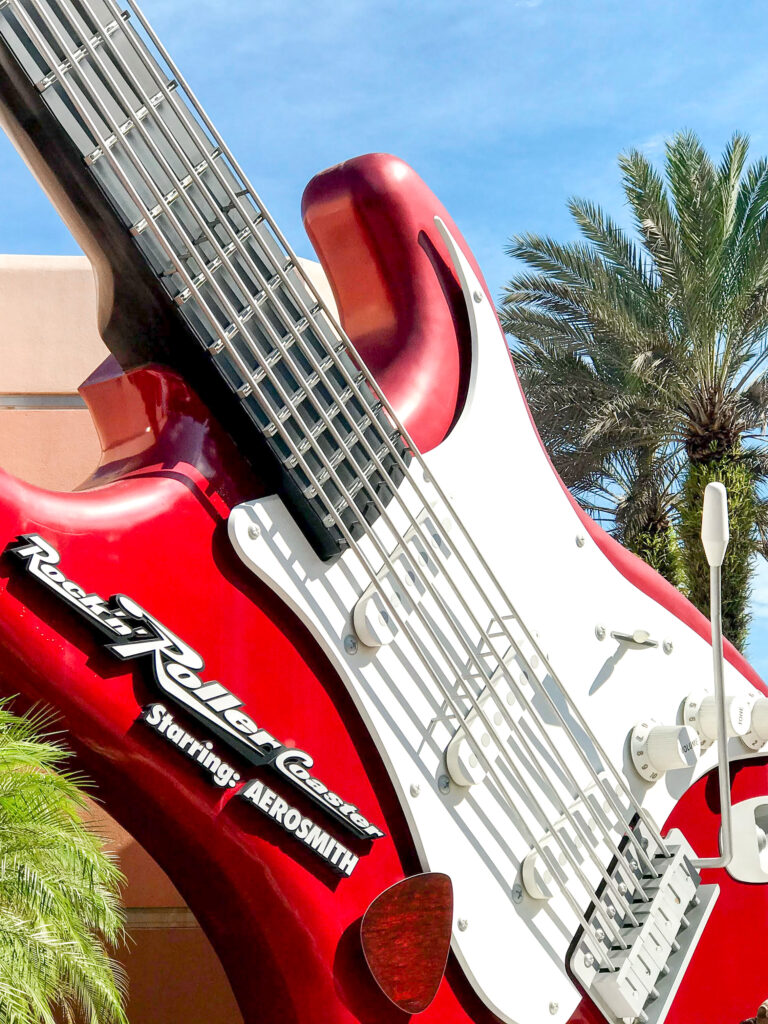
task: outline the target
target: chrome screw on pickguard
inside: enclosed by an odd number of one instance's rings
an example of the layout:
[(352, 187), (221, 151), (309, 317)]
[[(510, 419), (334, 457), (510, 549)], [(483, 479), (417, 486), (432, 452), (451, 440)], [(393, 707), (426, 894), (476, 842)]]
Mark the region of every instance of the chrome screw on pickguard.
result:
[(606, 634), (606, 628), (600, 624), (595, 627), (595, 635), (598, 641), (604, 641)]
[(463, 932), (467, 930), (468, 926), (468, 920), (464, 918), (460, 918), (457, 922), (457, 926), (459, 930)]
[(420, 793), (420, 786), (415, 783), (410, 785), (410, 793), (413, 798), (417, 797)]
[(578, 534), (575, 539), (577, 547), (583, 548), (585, 544), (585, 538), (583, 534)]
[(358, 640), (351, 634), (349, 634), (344, 637), (344, 648), (347, 654), (352, 655), (356, 654), (358, 650)]
[(260, 526), (255, 524), (251, 524), (248, 528), (248, 535), (249, 539), (255, 540), (259, 538), (261, 534), (261, 530)]
[(438, 787), (439, 791), (443, 794), (449, 794), (451, 787), (450, 778), (446, 775), (441, 775), (438, 779)]
[(516, 883), (513, 887), (511, 891), (511, 897), (514, 904), (519, 905), (523, 900), (524, 893), (523, 892), (523, 888), (520, 883)]
[(481, 303), (483, 299), (483, 294), (481, 291), (477, 290), (473, 292), (473, 298), (476, 303)]
[(556, 1015), (559, 1010), (559, 1003), (556, 1001), (551, 1001), (549, 1004), (549, 1011), (550, 1015)]
[(584, 956), (584, 963), (587, 968), (592, 967), (594, 963), (594, 956), (590, 953), (586, 953)]
[(673, 649), (673, 642), (670, 640), (664, 640), (662, 646), (663, 652), (668, 655), (672, 653)]

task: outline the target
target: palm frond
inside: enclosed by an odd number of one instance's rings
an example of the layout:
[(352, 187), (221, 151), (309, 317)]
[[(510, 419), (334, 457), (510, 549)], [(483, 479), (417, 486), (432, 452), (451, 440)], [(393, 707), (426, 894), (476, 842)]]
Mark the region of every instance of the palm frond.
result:
[(119, 901), (119, 888), (123, 878), (114, 861), (103, 852), (100, 838), (88, 829), (82, 817), (85, 799), (81, 778), (65, 770), (69, 755), (59, 740), (40, 734), (51, 723), (48, 715), (37, 711), (21, 717), (12, 715), (8, 701), (0, 701), (0, 1024), (53, 1024), (61, 1018), (82, 1020), (98, 1024), (126, 1024), (123, 1006), (125, 978), (121, 968), (110, 958), (107, 946), (123, 939), (123, 915)]

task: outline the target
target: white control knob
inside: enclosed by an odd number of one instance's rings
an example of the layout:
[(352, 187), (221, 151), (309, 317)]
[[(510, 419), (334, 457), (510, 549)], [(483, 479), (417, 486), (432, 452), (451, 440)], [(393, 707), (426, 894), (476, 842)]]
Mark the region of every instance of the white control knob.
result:
[(693, 767), (700, 756), (700, 742), (699, 737), (694, 729), (684, 725), (662, 726), (650, 719), (637, 724), (632, 731), (630, 739), (630, 751), (635, 768), (641, 776), (648, 781), (655, 782), (668, 771)]
[[(709, 694), (693, 694), (685, 701), (683, 717), (685, 723), (696, 730), (705, 749), (717, 739), (717, 704), (714, 696)], [(725, 703), (727, 734), (729, 738), (745, 736), (749, 732), (754, 699), (746, 695), (726, 696)]]
[(759, 750), (768, 740), (768, 699), (755, 696), (751, 711), (751, 717), (748, 731), (742, 736), (742, 740), (747, 747), (752, 750)]

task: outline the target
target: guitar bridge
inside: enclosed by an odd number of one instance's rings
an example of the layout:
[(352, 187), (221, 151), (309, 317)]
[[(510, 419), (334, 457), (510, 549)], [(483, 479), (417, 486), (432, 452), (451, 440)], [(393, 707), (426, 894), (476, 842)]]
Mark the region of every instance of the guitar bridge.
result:
[[(619, 932), (621, 942), (602, 939), (603, 961), (599, 961), (585, 941), (583, 930), (577, 935), (569, 965), (573, 975), (608, 1020), (615, 1023), (624, 1020), (637, 1021), (641, 1024), (663, 1024), (719, 892), (718, 885), (701, 885), (698, 873), (691, 863), (695, 854), (680, 832), (673, 830), (666, 841), (672, 856), (655, 855), (651, 861), (659, 875), (644, 874), (639, 880), (648, 902), (637, 895), (631, 905), (637, 924), (627, 919), (621, 922)], [(618, 868), (612, 874), (619, 880)]]

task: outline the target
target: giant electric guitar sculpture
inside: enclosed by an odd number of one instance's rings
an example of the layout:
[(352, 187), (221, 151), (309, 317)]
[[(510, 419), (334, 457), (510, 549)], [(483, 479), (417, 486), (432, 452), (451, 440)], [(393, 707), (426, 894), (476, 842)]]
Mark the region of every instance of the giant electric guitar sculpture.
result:
[(399, 1021), (422, 1009), (424, 1021), (714, 1021), (735, 1024), (765, 997), (768, 773), (759, 752), (768, 736), (764, 686), (734, 650), (726, 652), (737, 848), (729, 868), (696, 872), (696, 859), (717, 856), (719, 825), (713, 700), (702, 695), (712, 671), (707, 623), (677, 592), (603, 534), (571, 503), (538, 443), (483, 281), (451, 219), (410, 169), (390, 156), (363, 157), (318, 176), (305, 194), (306, 222), (362, 361), (330, 319), (281, 236), (138, 10), (125, 14), (110, 0), (0, 0), (3, 117), (8, 130), (98, 269), (101, 332), (116, 357), (82, 387), (102, 440), (103, 463), (77, 494), (52, 494), (3, 475), (0, 486), (2, 680), (5, 690), (56, 705), (111, 811), (167, 869), (221, 957), (247, 1022), (314, 1024)]

